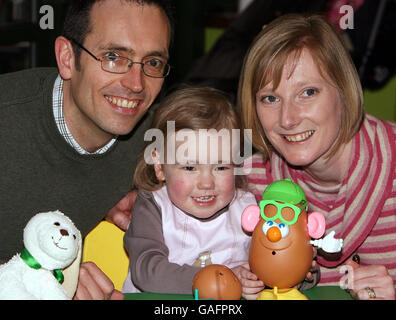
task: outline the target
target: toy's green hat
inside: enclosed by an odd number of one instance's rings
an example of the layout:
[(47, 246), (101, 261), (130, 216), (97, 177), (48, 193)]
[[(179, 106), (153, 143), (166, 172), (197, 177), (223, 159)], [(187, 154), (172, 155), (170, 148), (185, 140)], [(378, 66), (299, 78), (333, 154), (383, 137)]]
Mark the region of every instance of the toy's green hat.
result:
[(263, 200), (271, 200), (283, 202), (288, 203), (295, 205), (300, 203), (303, 201), (305, 205), (307, 202), (305, 194), (301, 187), (295, 183), (290, 180), (292, 179), (285, 179), (283, 180), (279, 180), (274, 182), (267, 186), (262, 196)]

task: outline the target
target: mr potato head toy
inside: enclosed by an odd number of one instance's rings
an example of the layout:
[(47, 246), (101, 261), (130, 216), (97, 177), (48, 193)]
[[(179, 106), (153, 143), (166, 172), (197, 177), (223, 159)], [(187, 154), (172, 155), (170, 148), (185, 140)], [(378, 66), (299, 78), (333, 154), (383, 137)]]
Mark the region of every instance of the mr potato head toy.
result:
[(325, 217), (319, 212), (313, 212), (307, 215), (308, 205), (304, 191), (289, 179), (272, 182), (265, 190), (258, 206), (252, 205), (247, 207), (242, 214), (242, 227), (249, 232), (253, 232), (249, 255), (250, 268), (265, 285), (272, 288), (263, 290), (258, 296), (258, 300), (307, 300), (306, 296), (293, 287), (303, 281), (311, 266), (313, 258), (313, 245), (317, 246), (327, 252), (337, 252), (341, 251), (343, 240), (334, 238), (334, 230), (323, 239), (312, 241), (311, 237), (317, 239), (323, 236), (325, 229)]

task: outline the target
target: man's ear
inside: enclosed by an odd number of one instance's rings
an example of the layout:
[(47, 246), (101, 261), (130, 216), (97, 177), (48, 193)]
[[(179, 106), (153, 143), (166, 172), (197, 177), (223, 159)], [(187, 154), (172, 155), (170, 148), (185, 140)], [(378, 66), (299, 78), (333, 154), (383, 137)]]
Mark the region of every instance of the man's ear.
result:
[(153, 160), (155, 173), (157, 178), (159, 182), (165, 181), (165, 175), (160, 160), (160, 155), (158, 151), (157, 150), (153, 150), (152, 153), (152, 158)]
[(58, 67), (60, 75), (64, 80), (68, 80), (71, 78), (72, 72), (74, 68), (75, 58), (73, 48), (71, 42), (66, 38), (62, 36), (58, 36), (55, 41), (55, 53)]

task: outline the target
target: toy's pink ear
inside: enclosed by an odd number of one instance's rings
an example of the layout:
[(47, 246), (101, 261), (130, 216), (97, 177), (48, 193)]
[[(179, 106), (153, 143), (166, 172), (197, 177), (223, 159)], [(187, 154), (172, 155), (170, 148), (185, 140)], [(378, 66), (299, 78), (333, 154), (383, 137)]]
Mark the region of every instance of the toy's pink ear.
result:
[(243, 229), (249, 232), (252, 232), (255, 228), (260, 219), (260, 207), (256, 205), (250, 205), (243, 211), (242, 216), (242, 225)]
[(317, 212), (313, 212), (308, 215), (308, 229), (310, 237), (317, 239), (321, 237), (324, 234), (326, 226), (325, 218), (323, 214), (319, 212), (315, 211)]

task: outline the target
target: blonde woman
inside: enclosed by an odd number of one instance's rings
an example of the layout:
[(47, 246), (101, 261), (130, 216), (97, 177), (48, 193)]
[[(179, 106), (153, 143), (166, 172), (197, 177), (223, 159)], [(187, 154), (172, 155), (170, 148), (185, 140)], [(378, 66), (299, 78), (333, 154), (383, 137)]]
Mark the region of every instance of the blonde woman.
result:
[[(302, 187), (312, 210), (318, 210), (325, 214), (327, 222), (327, 232), (334, 230), (337, 237), (344, 239), (344, 247), (341, 256), (323, 258), (320, 254), (317, 259), (321, 269), (321, 279), (318, 285), (339, 285), (346, 270), (350, 270), (348, 286), (359, 299), (394, 299), (396, 276), (396, 126), (394, 122), (380, 120), (364, 113), (362, 88), (355, 67), (338, 34), (321, 15), (301, 15), (293, 14), (280, 17), (264, 27), (251, 46), (245, 58), (239, 85), (238, 106), (245, 127), (253, 130), (253, 145), (259, 152), (246, 163), (253, 168), (248, 178), (249, 188), (259, 200), (266, 186), (275, 180), (290, 178)], [(360, 265), (352, 260), (353, 256), (360, 258)], [(341, 269), (346, 264), (350, 267)]]

